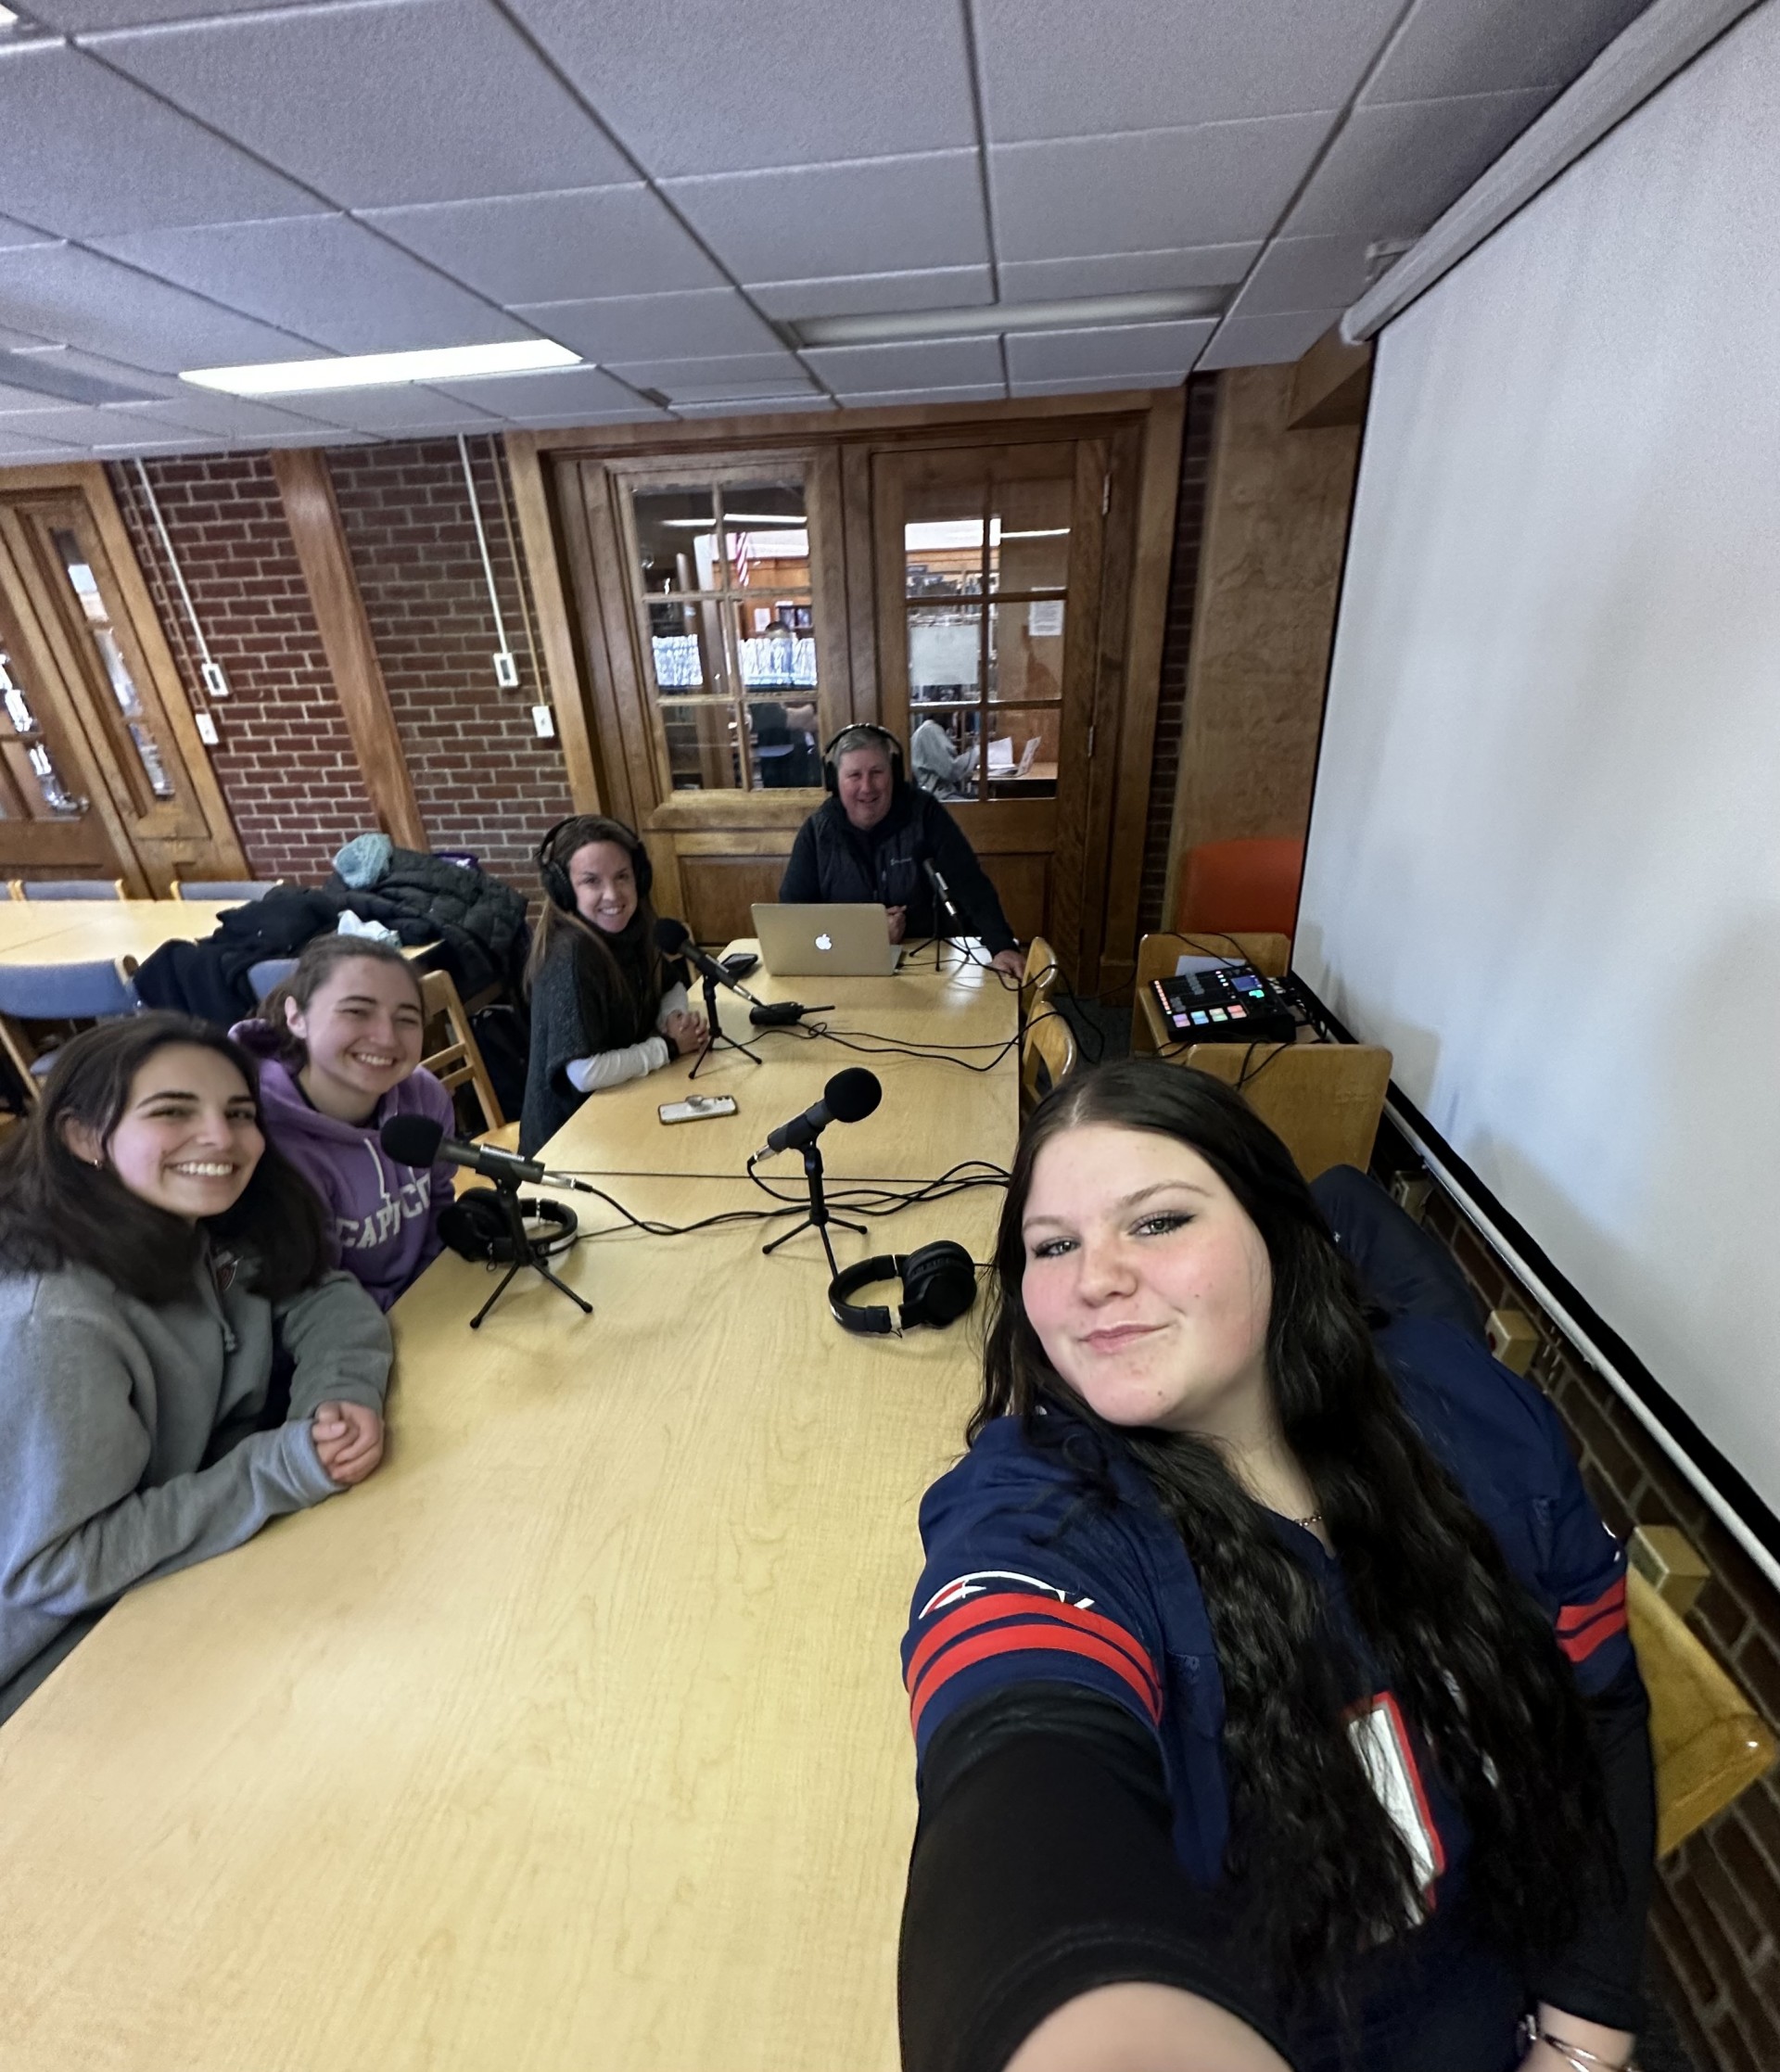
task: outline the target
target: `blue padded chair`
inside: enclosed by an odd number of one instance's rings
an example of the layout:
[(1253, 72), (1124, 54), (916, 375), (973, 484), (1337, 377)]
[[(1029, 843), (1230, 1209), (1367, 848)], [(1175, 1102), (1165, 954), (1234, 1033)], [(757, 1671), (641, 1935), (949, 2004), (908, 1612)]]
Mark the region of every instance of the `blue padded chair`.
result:
[(101, 880), (69, 880), (13, 881), (13, 896), (28, 901), (55, 900), (121, 900), (126, 896), (121, 879)]
[(139, 1003), (134, 985), (118, 960), (39, 964), (0, 963), (0, 1045), (31, 1095), (54, 1062), (55, 1049), (41, 1053), (24, 1024), (45, 1022), (95, 1021), (135, 1012)]
[(279, 881), (175, 881), (171, 895), (176, 900), (255, 902), (265, 897), (269, 892), (285, 882)]
[(262, 1002), (273, 988), (286, 981), (294, 971), (299, 960), (295, 958), (272, 958), (258, 961), (249, 968), (248, 976), (256, 1002)]

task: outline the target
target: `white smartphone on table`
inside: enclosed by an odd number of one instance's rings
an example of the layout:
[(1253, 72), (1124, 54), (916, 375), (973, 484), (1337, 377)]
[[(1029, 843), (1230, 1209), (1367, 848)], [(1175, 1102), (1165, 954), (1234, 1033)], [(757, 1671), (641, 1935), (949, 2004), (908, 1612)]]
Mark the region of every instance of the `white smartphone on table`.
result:
[(737, 1103), (732, 1097), (696, 1095), (682, 1100), (659, 1105), (659, 1118), (663, 1124), (674, 1124), (734, 1114), (737, 1111)]

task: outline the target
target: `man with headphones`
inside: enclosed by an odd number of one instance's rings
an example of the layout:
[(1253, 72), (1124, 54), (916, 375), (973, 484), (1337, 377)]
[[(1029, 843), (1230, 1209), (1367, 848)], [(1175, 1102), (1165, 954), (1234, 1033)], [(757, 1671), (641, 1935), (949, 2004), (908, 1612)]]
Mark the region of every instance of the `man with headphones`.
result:
[(998, 969), (1020, 978), (1025, 964), (993, 887), (964, 834), (938, 799), (906, 782), (900, 744), (885, 729), (864, 723), (844, 728), (824, 752), (823, 775), (828, 798), (801, 826), (778, 895), (782, 904), (880, 903), (886, 909), (892, 942), (947, 932), (925, 866), (931, 863), (944, 881), (967, 932), (984, 941)]

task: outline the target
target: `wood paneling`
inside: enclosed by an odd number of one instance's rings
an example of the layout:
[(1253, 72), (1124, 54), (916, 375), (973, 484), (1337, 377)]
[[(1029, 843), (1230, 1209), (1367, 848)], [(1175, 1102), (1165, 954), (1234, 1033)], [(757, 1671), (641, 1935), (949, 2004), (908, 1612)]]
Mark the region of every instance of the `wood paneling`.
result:
[(571, 798), (578, 813), (598, 813), (605, 810), (596, 764), (592, 727), (566, 596), (544, 477), (534, 437), (522, 432), (508, 432), (504, 440), (519, 531), (539, 621), (555, 723), (568, 776)]
[(371, 800), (383, 830), (399, 845), (423, 851), (428, 846), (365, 611), (349, 554), (324, 454), (313, 449), (274, 451), (272, 464), (340, 704)]
[(1290, 428), (1305, 429), (1364, 425), (1371, 384), (1374, 349), (1371, 340), (1353, 345), (1341, 337), (1339, 323), (1310, 347), (1294, 366), (1287, 418)]
[(1292, 431), (1287, 424), (1294, 370), (1271, 366), (1226, 371), (1219, 388), (1164, 911), (1175, 912), (1181, 854), (1191, 845), (1232, 837), (1302, 837), (1307, 824), (1360, 435), (1354, 426)]

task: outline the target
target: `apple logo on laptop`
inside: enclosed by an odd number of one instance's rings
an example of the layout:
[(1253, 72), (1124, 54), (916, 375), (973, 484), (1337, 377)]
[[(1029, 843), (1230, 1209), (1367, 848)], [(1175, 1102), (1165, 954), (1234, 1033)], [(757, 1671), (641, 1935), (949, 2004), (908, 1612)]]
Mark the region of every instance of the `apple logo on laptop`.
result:
[(817, 936), (815, 946), (819, 950), (825, 952), (831, 950), (833, 947), (833, 938), (828, 933), (822, 932)]

